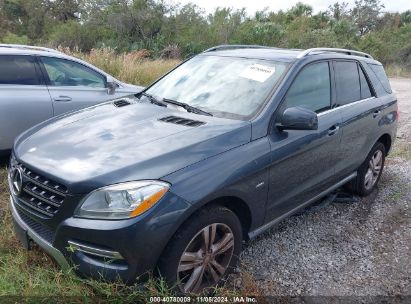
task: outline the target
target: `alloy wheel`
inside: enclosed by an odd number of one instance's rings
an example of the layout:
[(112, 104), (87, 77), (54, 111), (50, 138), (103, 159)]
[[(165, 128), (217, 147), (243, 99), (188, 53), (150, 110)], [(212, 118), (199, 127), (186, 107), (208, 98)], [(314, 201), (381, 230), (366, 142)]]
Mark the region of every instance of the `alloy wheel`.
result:
[(381, 150), (377, 150), (370, 159), (367, 171), (365, 175), (364, 182), (364, 187), (368, 190), (369, 190), (374, 186), (378, 179), (381, 172), (383, 160), (383, 154)]
[(215, 285), (220, 281), (227, 269), (233, 256), (234, 246), (234, 236), (232, 231), (227, 225), (220, 223), (214, 223), (204, 228), (193, 237), (181, 256), (177, 271), (179, 286), (182, 292), (187, 293), (199, 293), (204, 289)]

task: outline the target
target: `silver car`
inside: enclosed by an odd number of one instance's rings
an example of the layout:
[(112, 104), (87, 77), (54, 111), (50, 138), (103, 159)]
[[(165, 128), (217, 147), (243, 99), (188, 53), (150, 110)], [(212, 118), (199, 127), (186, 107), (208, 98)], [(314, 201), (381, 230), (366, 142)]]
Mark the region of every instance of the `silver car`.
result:
[(139, 92), (144, 88), (123, 83), (90, 64), (52, 49), (21, 45), (0, 44), (0, 154), (11, 149), (15, 137), (25, 130), (36, 124), (54, 116), (67, 112), (87, 107), (99, 103), (133, 94)]

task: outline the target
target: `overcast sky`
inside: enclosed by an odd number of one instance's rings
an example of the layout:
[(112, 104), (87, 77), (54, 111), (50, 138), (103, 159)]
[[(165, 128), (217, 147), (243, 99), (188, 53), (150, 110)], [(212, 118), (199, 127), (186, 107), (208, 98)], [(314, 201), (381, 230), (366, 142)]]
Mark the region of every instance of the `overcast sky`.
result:
[[(190, 2), (194, 3), (203, 8), (208, 12), (212, 12), (217, 7), (231, 7), (239, 9), (243, 7), (247, 9), (248, 14), (254, 14), (255, 11), (264, 9), (266, 6), (272, 11), (284, 10), (288, 9), (298, 2), (299, 0), (171, 0), (171, 2), (185, 4)], [(385, 6), (385, 11), (394, 12), (401, 12), (411, 8), (411, 0), (383, 0), (382, 2)], [(314, 8), (314, 12), (323, 11), (327, 9), (329, 5), (330, 5), (338, 1), (336, 0), (300, 0), (302, 2), (310, 5)], [(337, 2), (347, 2), (352, 7), (355, 0), (340, 0)]]

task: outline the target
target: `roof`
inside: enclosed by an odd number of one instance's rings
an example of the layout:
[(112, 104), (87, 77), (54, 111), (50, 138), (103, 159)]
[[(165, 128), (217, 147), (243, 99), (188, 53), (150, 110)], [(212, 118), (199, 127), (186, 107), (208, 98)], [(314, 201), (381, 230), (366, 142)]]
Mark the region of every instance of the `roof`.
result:
[(35, 49), (16, 48), (8, 47), (1, 47), (1, 44), (0, 47), (0, 54), (15, 55), (39, 55), (50, 56), (50, 55), (58, 57), (64, 57), (68, 56), (63, 54), (57, 51), (53, 52), (43, 50)]
[[(75, 57), (67, 55), (63, 53), (56, 50), (45, 48), (32, 46), (20, 45), (10, 45), (0, 44), (0, 55), (33, 55), (66, 59), (77, 62), (81, 64), (89, 67), (96, 71), (97, 71), (104, 75), (108, 76), (113, 77), (104, 71), (96, 67), (89, 63)], [(122, 82), (116, 79), (117, 82), (122, 83)]]

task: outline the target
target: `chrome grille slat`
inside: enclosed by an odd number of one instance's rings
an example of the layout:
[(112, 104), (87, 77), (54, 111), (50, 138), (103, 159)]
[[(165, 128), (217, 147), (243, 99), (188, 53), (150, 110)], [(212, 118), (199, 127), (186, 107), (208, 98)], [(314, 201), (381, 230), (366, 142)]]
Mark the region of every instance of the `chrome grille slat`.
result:
[(42, 189), (42, 187), (35, 184), (33, 184), (29, 182), (30, 183), (27, 183), (24, 190), (27, 192), (28, 191), (32, 193), (41, 197), (41, 198), (51, 202), (60, 206), (64, 200), (65, 196), (63, 195), (52, 192)]
[(21, 169), (24, 181), (21, 194), (18, 197), (18, 202), (23, 206), (48, 217), (51, 218), (56, 214), (66, 198), (68, 190), (65, 186), (44, 177), (21, 164), (17, 164)]
[(44, 202), (48, 204), (50, 204), (56, 207), (60, 207), (62, 205), (57, 203), (56, 203), (50, 200), (48, 200), (44, 198), (39, 195), (36, 194), (25, 188), (24, 190), (27, 194), (31, 195)]
[(40, 213), (49, 217), (53, 217), (54, 215), (54, 213), (49, 212), (39, 207), (20, 198), (19, 197), (19, 202), (23, 205), (27, 207), (31, 208)]
[(43, 187), (50, 191), (60, 195), (65, 195), (66, 193), (67, 192), (63, 192), (56, 190), (56, 189), (44, 184), (44, 183), (39, 182), (39, 181), (34, 179), (27, 175), (23, 172), (25, 177), (30, 181), (37, 185), (41, 187)]
[(35, 173), (32, 171), (22, 166), (22, 168), (24, 176), (30, 179), (34, 182), (40, 184), (38, 185), (46, 187), (51, 191), (55, 191), (59, 194), (66, 194), (68, 189), (64, 186), (46, 179), (40, 175)]

